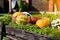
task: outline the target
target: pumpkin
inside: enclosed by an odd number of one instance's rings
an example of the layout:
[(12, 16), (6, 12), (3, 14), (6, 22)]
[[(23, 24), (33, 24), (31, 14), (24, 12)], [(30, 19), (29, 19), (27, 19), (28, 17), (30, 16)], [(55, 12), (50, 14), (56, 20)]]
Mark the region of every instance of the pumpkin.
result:
[(12, 20), (15, 21), (17, 16), (22, 15), (24, 14), (21, 12), (15, 12), (12, 16)]
[(21, 16), (17, 16), (16, 19), (16, 23), (19, 24), (23, 23), (24, 24), (28, 24), (30, 21), (29, 17), (26, 15), (19, 15)]
[(37, 20), (36, 25), (40, 28), (42, 28), (49, 25), (49, 19), (48, 18), (45, 18)]

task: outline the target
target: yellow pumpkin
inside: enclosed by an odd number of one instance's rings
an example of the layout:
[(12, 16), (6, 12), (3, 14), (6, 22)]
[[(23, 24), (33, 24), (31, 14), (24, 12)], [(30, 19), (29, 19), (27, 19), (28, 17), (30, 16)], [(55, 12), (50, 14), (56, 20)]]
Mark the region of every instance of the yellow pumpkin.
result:
[(49, 18), (45, 17), (44, 18), (46, 22), (47, 23), (44, 25), (49, 25), (50, 21), (49, 23)]
[(15, 21), (17, 16), (22, 15), (24, 14), (21, 12), (15, 12), (12, 16), (12, 20)]
[(37, 20), (36, 25), (40, 28), (42, 28), (48, 25), (49, 25), (49, 19), (48, 18), (45, 18)]

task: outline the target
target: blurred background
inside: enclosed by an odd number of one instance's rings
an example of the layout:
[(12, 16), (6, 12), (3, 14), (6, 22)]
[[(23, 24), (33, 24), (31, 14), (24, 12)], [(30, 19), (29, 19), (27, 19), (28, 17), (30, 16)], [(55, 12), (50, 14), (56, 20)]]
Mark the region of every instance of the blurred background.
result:
[[(22, 7), (21, 6), (22, 10), (20, 11), (22, 11), (35, 12), (45, 11), (48, 12), (54, 12), (55, 8), (54, 9), (54, 4), (56, 4), (56, 7), (57, 11), (60, 11), (60, 0), (37, 0), (39, 1), (35, 0), (22, 0), (20, 7), (21, 5)], [(0, 13), (8, 13), (9, 11), (9, 1), (7, 0), (0, 0)], [(21, 0), (20, 0), (20, 1), (21, 1)]]

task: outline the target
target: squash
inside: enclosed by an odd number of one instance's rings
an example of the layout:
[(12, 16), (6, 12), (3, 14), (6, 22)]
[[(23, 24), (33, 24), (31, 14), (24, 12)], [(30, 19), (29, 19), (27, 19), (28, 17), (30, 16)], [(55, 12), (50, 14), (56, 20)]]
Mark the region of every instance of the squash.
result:
[(26, 15), (19, 15), (21, 16), (17, 16), (16, 19), (16, 23), (19, 24), (23, 24), (21, 23), (25, 24), (28, 24), (30, 21), (29, 17)]
[(35, 24), (37, 20), (41, 19), (41, 18), (33, 16), (34, 17), (30, 17), (30, 23)]
[(22, 15), (24, 14), (21, 12), (17, 12), (12, 15), (12, 20), (15, 21), (17, 16)]
[(49, 25), (49, 19), (48, 18), (45, 18), (37, 20), (36, 25), (40, 28), (42, 28)]

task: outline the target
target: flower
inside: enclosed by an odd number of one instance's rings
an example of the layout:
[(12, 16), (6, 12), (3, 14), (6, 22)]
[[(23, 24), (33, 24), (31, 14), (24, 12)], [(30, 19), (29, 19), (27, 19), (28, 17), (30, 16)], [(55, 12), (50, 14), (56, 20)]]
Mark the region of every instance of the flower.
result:
[(60, 29), (60, 19), (55, 19), (57, 20), (53, 20), (51, 23), (52, 28), (56, 28), (55, 27), (59, 29)]

